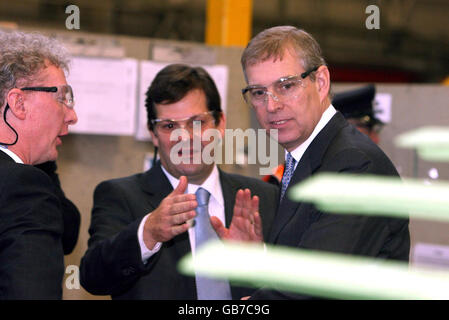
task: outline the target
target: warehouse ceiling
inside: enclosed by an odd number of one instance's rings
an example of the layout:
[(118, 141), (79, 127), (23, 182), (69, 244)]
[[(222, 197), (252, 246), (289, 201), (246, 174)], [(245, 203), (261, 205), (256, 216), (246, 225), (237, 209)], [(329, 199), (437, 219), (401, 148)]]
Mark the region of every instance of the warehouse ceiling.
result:
[[(449, 75), (449, 0), (443, 0), (288, 0), (253, 0), (252, 28), (254, 34), (268, 27), (283, 24), (295, 25), (312, 33), (321, 45), (328, 62), (337, 72), (363, 76), (373, 72), (395, 73), (400, 75), (397, 79), (412, 82), (440, 82)], [(200, 42), (205, 40), (206, 0), (73, 0), (69, 1), (49, 0), (0, 0), (0, 21), (16, 23), (21, 27), (65, 29), (65, 21), (68, 15), (64, 12), (67, 5), (74, 4), (80, 7), (81, 31)], [(365, 12), (367, 6), (375, 4), (380, 10), (379, 29), (368, 30), (365, 23), (370, 14)]]

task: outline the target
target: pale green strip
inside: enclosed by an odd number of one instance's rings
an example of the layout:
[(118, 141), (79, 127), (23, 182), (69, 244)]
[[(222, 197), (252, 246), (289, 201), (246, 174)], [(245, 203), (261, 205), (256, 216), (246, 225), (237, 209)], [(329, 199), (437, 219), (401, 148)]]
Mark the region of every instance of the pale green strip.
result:
[(196, 251), (195, 264), (190, 254), (183, 258), (179, 265), (180, 272), (194, 276), (195, 271), (206, 276), (218, 278), (227, 278), (239, 284), (249, 285), (255, 288), (264, 287), (327, 298), (348, 299), (449, 299), (449, 272), (433, 271), (422, 269), (410, 269), (407, 263), (394, 262), (376, 259), (329, 253), (277, 246), (267, 246), (266, 251), (259, 245), (232, 243), (223, 244), (216, 242), (212, 242)]
[(394, 142), (399, 147), (416, 149), (420, 157), (425, 160), (432, 161), (449, 161), (449, 127), (444, 127), (430, 126), (428, 127), (424, 127), (404, 133), (395, 138)]
[(321, 173), (314, 176), (294, 186), (288, 195), (292, 200), (300, 202), (312, 202), (321, 210), (336, 213), (379, 215), (394, 217), (410, 217), (429, 220), (449, 221), (449, 182), (432, 182), (431, 184), (418, 180), (404, 179), (366, 175)]

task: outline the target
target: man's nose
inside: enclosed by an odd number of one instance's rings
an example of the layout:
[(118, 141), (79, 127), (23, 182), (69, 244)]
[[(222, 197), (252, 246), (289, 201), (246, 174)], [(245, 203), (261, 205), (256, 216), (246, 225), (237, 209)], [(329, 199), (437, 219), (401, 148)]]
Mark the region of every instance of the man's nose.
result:
[(73, 125), (77, 123), (78, 119), (76, 112), (73, 108), (70, 108), (66, 107), (66, 109), (67, 109), (65, 122), (69, 125)]
[[(282, 103), (280, 103), (279, 99), (276, 95), (269, 91), (267, 91), (266, 94), (266, 107), (268, 112), (275, 112), (281, 108), (282, 107)], [(270, 98), (271, 96), (271, 100)]]

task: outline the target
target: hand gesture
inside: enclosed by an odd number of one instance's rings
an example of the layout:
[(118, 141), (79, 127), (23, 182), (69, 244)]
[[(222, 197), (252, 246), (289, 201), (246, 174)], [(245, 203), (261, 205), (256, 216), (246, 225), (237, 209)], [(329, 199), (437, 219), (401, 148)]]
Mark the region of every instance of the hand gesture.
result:
[(194, 194), (186, 194), (184, 193), (187, 188), (188, 182), (186, 176), (181, 176), (178, 185), (167, 197), (163, 199), (159, 206), (152, 212), (146, 221), (144, 226), (143, 237), (144, 242), (148, 249), (152, 249), (157, 242), (165, 242), (170, 240), (174, 237), (188, 230), (191, 224), (187, 222), (195, 217), (196, 214), (195, 209), (197, 206), (196, 198)]
[(211, 224), (219, 236), (221, 238), (225, 240), (240, 241), (261, 242), (263, 241), (262, 228), (262, 222), (259, 213), (259, 198), (256, 196), (251, 197), (251, 192), (248, 188), (244, 190), (239, 190), (236, 195), (236, 198), (233, 217), (229, 229), (225, 228), (221, 221), (215, 217), (211, 217)]

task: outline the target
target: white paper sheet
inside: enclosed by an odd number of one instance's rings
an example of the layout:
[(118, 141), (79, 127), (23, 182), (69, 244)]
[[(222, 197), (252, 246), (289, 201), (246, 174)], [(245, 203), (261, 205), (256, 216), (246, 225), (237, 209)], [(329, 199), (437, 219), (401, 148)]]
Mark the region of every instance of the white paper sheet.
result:
[(374, 114), (375, 112), (376, 117), (384, 123), (390, 123), (391, 121), (391, 111), (392, 99), (392, 95), (388, 93), (377, 93), (374, 98), (375, 102), (373, 108)]
[(133, 135), (135, 131), (135, 124), (137, 100), (137, 70), (138, 64), (136, 59), (121, 59), (74, 57), (72, 61), (70, 72), (67, 78), (68, 83), (72, 86), (74, 92), (75, 102), (75, 107), (78, 117), (78, 123), (70, 128), (70, 132), (88, 134), (123, 135)]
[(441, 245), (425, 243), (416, 243), (413, 250), (412, 261), (415, 266), (424, 266), (436, 268), (449, 270), (449, 246), (445, 245)]

